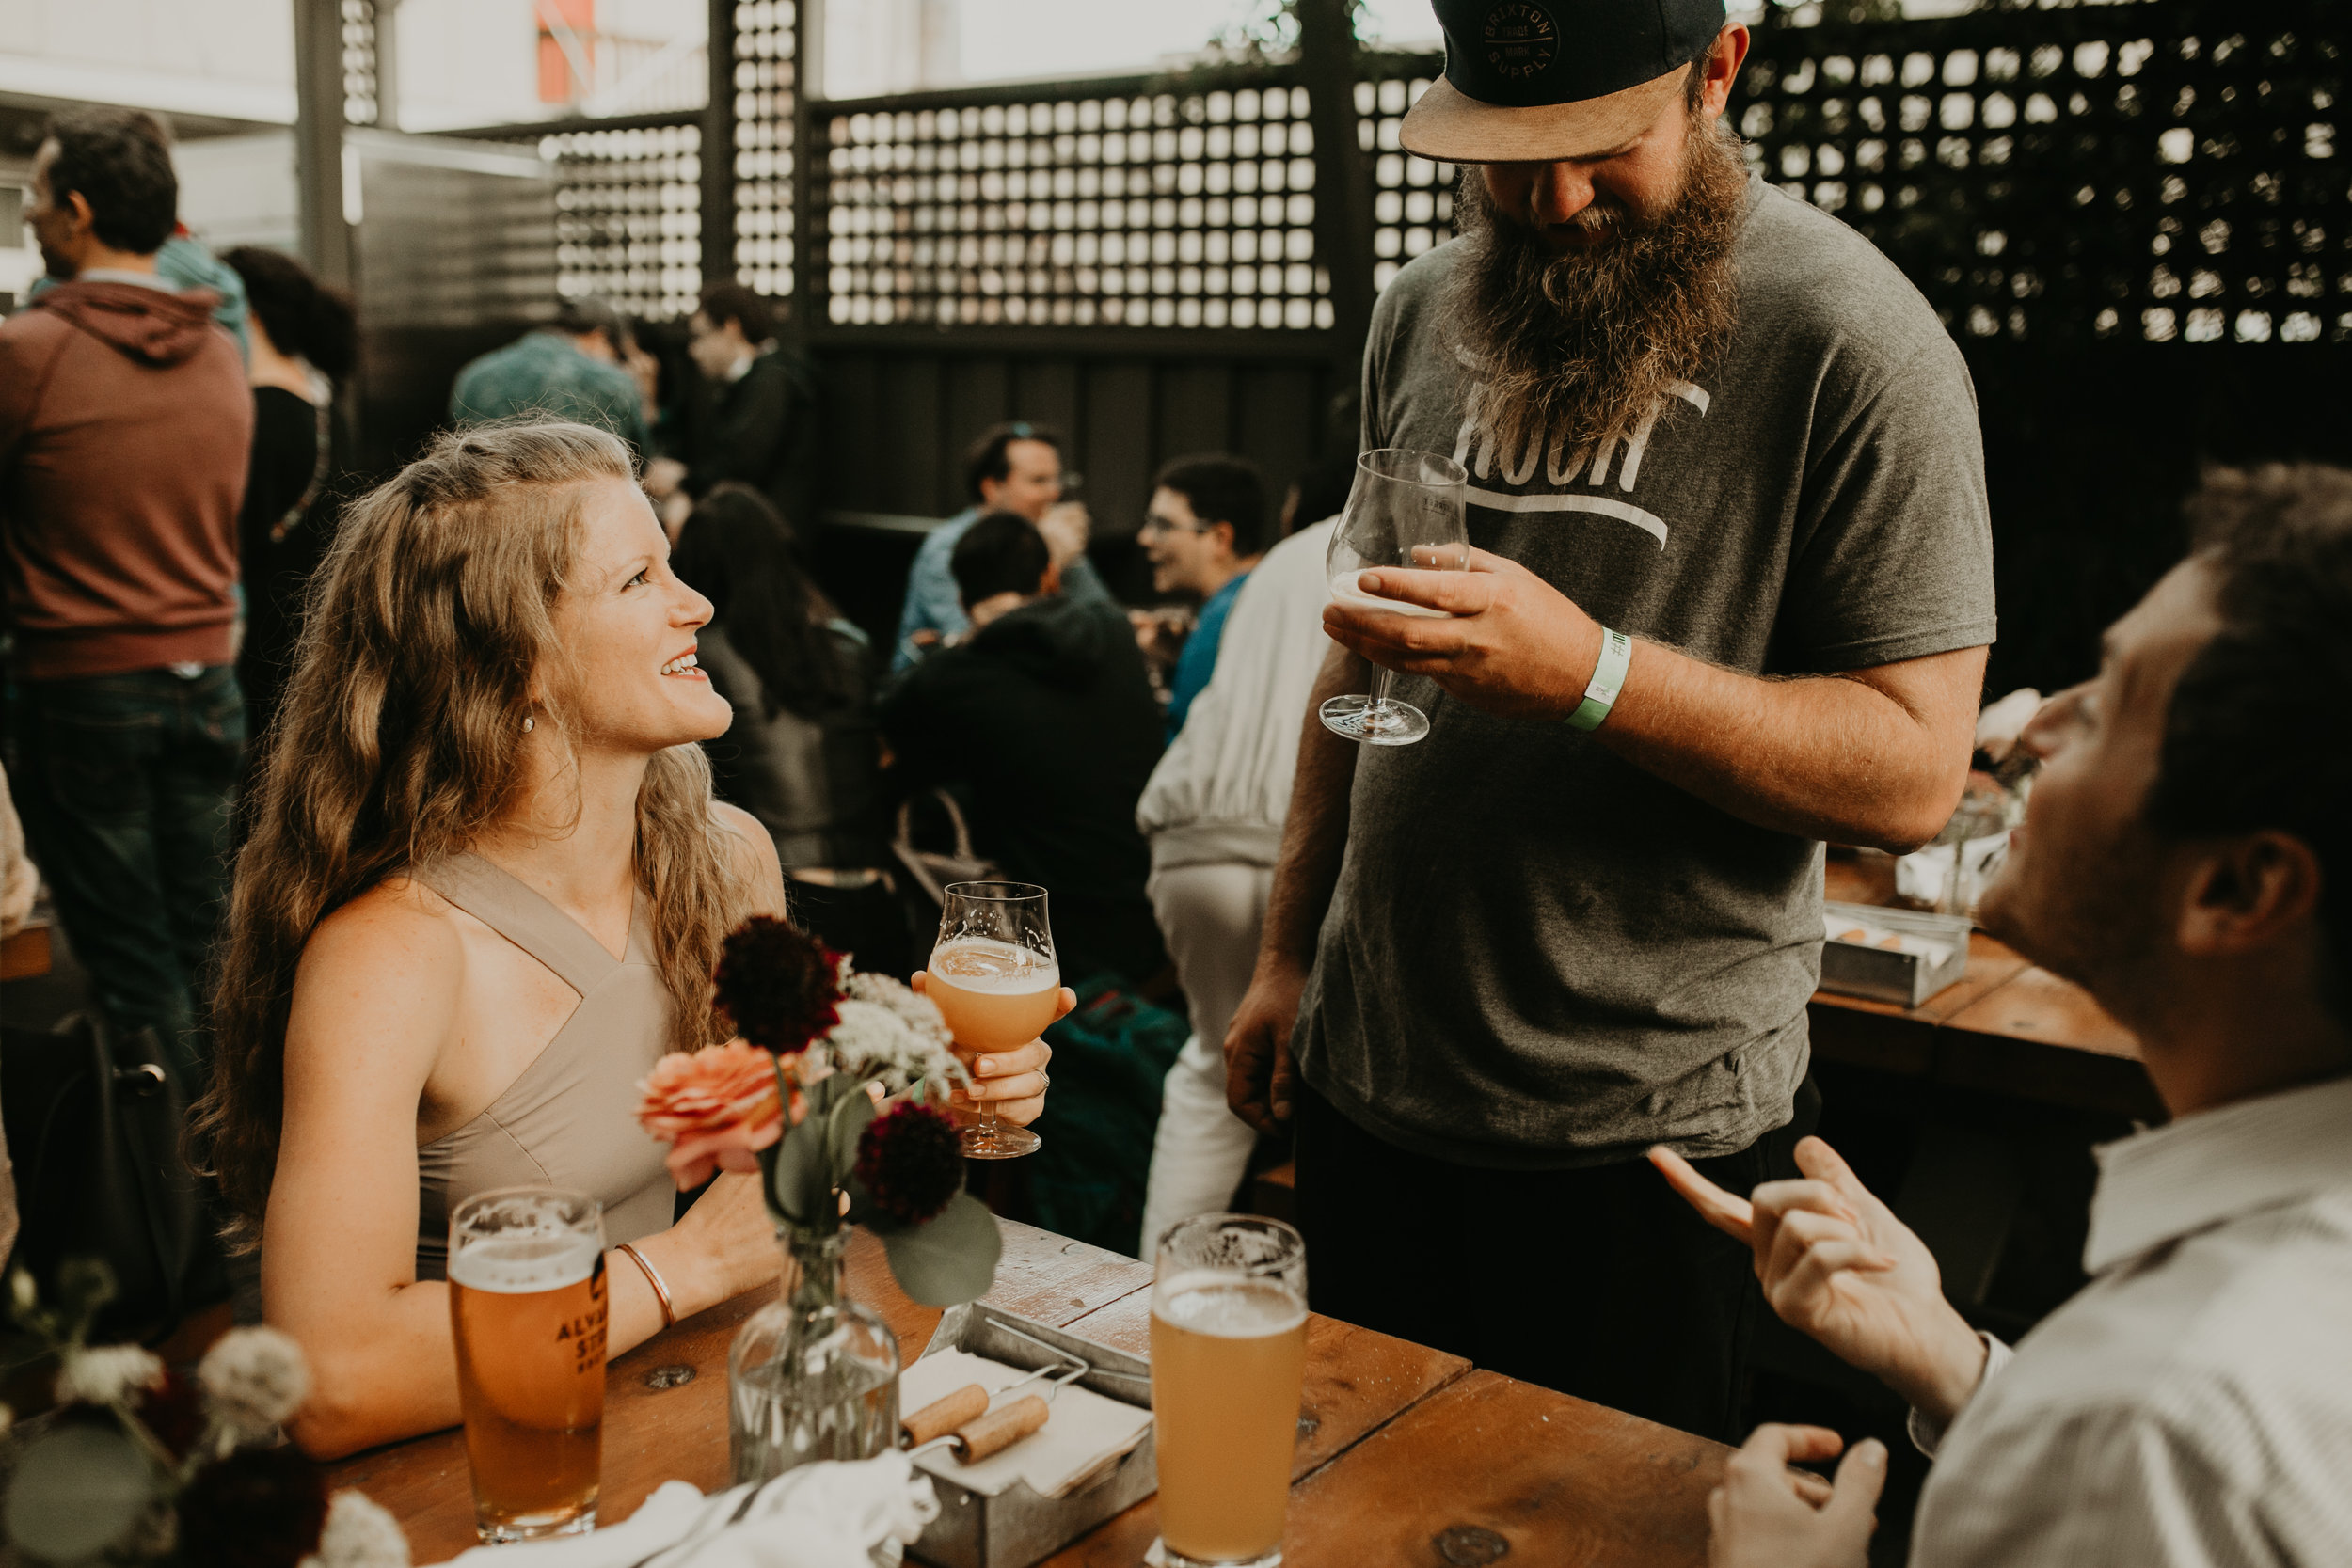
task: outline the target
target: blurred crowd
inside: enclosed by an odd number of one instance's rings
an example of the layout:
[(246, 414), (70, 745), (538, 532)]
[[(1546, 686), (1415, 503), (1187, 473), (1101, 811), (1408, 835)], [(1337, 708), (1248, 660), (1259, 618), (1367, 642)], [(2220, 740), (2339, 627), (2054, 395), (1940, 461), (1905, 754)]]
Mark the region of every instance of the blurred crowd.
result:
[[(771, 303), (737, 283), (709, 284), (685, 323), (640, 323), (594, 296), (555, 300), (544, 322), (459, 369), (447, 394), (451, 428), (575, 420), (625, 441), (679, 578), (709, 601), (695, 657), (735, 719), (707, 748), (717, 792), (768, 830), (799, 920), (867, 968), (905, 974), (928, 952), (944, 877), (997, 874), (1050, 888), (1063, 973), (1074, 985), (1130, 996), (1188, 1038), (1170, 1074), (1157, 1151), (1128, 1150), (1109, 1237), (1125, 1242), (1233, 1197), (1256, 1139), (1224, 1105), (1221, 1039), (1248, 979), (1281, 830), (1299, 720), (1322, 653), (1323, 552), (1353, 467), (1343, 453), (1273, 495), (1253, 463), (1231, 452), (1181, 456), (1153, 474), (1144, 516), (1099, 519), (1070, 497), (1064, 436), (1041, 421), (1013, 420), (971, 433), (959, 463), (967, 505), (923, 536), (887, 647), (848, 618), (812, 570), (819, 391), (814, 365), (781, 343)], [(207, 1084), (205, 992), (253, 769), (296, 655), (305, 594), (358, 488), (338, 399), (359, 367), (354, 302), (280, 251), (246, 246), (214, 255), (181, 226), (168, 135), (147, 113), (92, 108), (57, 116), (38, 154), (30, 215), (48, 274), (0, 332), (0, 467), (6, 471), (8, 636), (6, 922), (27, 919), (37, 875), (119, 1059), (156, 1064), (188, 1101)], [(1151, 604), (1129, 610), (1113, 598), (1089, 547), (1131, 538), (1151, 568)]]

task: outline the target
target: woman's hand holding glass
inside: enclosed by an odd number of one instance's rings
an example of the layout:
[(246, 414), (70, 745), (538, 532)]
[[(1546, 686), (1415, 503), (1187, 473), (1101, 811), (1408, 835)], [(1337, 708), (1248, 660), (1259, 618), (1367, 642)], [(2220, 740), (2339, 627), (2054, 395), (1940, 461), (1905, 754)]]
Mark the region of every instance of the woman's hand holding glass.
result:
[[(973, 1079), (968, 1090), (959, 1088), (953, 1097), (956, 1104), (991, 1107), (1002, 1119), (1024, 1127), (1035, 1121), (1043, 1110), (1050, 1079), (1046, 1070), (1053, 1050), (1040, 1037), (1018, 1047), (981, 1054), (968, 1063)], [(1075, 992), (1066, 986), (1059, 989), (1054, 1018), (1057, 1022), (1076, 1006)], [(925, 993), (930, 976), (920, 971), (910, 978), (911, 987), (918, 993)]]

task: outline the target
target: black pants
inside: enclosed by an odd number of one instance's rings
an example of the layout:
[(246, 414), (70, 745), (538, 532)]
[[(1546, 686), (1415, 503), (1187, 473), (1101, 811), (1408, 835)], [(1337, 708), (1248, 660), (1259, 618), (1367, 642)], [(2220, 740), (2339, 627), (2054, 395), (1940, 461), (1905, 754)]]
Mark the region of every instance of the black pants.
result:
[(67, 937), (87, 973), (100, 1008), (119, 1033), (152, 1026), (191, 1096), (205, 1083), (195, 1034), (197, 996), (228, 893), (230, 814), (246, 736), (244, 705), (231, 668), (224, 664), (186, 678), (167, 669), (24, 683), (14, 689), (11, 780), (30, 851), (53, 894)]
[[(1466, 1166), (1402, 1150), (1363, 1131), (1303, 1084), (1295, 1085), (1296, 1196), (1300, 1228), (1307, 1242), (1310, 1300), (1316, 1312), (1462, 1355), (1480, 1367), (1706, 1436), (1739, 1442), (1746, 1354), (1763, 1302), (1748, 1249), (1705, 1224), (1645, 1161), (1557, 1171), (1505, 1171)], [(1796, 1176), (1792, 1148), (1818, 1121), (1820, 1098), (1809, 1077), (1799, 1088), (1795, 1120), (1740, 1153), (1692, 1162), (1710, 1180), (1743, 1196), (1760, 1181)]]

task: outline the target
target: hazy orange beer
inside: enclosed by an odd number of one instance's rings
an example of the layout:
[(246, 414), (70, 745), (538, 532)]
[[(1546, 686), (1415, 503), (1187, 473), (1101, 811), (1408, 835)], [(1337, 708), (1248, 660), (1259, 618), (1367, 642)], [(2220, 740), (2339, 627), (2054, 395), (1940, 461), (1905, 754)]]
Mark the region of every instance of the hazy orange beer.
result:
[(1257, 1216), (1212, 1212), (1172, 1226), (1159, 1243), (1151, 1321), (1151, 1361), (1161, 1529), (1168, 1560), (1180, 1568), (1269, 1568), (1279, 1564), (1303, 1377), (1307, 1313), (1304, 1243), (1291, 1227)]
[(452, 1214), (447, 1273), (466, 1440), (481, 1540), (502, 1543), (594, 1529), (598, 1497), (608, 1313), (601, 1204), (584, 1194), (528, 1186), (482, 1193), (459, 1205)]

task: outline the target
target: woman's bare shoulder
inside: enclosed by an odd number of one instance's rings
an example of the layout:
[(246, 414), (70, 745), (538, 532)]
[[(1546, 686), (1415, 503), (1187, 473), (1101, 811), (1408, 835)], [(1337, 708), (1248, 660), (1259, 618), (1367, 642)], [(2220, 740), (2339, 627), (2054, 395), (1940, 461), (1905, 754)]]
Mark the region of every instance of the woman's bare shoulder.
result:
[(465, 948), (458, 916), (453, 905), (424, 885), (405, 877), (393, 877), (358, 895), (321, 920), (305, 946), (296, 974), (296, 1007), (300, 1008), (307, 991), (335, 1006), (389, 1005), (413, 1015), (453, 1006), (464, 980)]
[(735, 805), (714, 800), (711, 806), (711, 822), (735, 842), (733, 868), (755, 891), (750, 904), (755, 912), (782, 916), (784, 910), (783, 872), (772, 840), (765, 827), (750, 813)]

